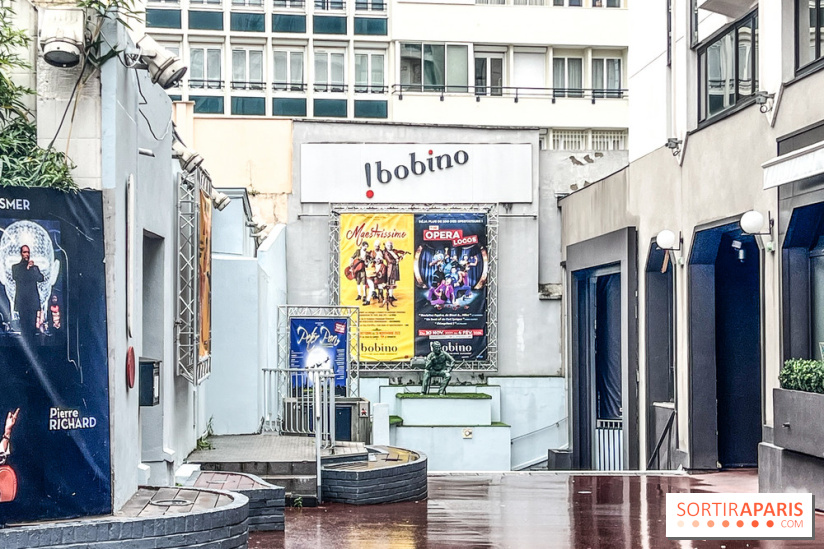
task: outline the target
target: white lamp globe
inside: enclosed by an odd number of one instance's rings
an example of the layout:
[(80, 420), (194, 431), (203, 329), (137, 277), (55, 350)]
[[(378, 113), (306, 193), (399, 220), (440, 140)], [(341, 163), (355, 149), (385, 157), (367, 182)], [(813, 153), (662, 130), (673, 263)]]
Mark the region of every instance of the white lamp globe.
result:
[(748, 234), (755, 234), (760, 233), (764, 225), (764, 217), (760, 212), (754, 210), (746, 212), (741, 218), (740, 225), (742, 230)]
[(656, 243), (658, 247), (664, 250), (671, 250), (675, 248), (676, 244), (676, 236), (674, 232), (666, 229), (658, 233), (656, 237)]

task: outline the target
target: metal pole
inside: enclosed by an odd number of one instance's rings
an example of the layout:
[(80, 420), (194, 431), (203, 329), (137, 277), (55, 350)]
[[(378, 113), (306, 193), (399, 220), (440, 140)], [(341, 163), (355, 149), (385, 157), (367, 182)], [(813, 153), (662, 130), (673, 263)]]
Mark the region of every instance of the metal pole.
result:
[(321, 394), (319, 385), (322, 377), (316, 372), (314, 382), (314, 414), (315, 418), (314, 422), (316, 461), (316, 487), (318, 504), (322, 502), (322, 485), (321, 470), (322, 466), (321, 459), (321, 440), (323, 432), (322, 425), (322, 411)]

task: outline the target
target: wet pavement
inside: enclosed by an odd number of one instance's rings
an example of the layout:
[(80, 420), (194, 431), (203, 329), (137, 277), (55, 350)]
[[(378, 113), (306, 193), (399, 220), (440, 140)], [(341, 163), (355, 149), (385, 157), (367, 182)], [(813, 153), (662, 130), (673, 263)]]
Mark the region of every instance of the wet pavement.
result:
[(286, 509), (286, 532), (251, 534), (249, 549), (323, 549), (492, 548), (568, 548), (595, 549), (722, 548), (726, 549), (824, 547), (824, 514), (816, 517), (816, 541), (679, 541), (666, 539), (664, 513), (666, 492), (757, 492), (757, 474), (754, 470), (692, 476), (614, 475), (573, 475), (548, 473), (437, 475), (429, 478), (429, 500), (419, 502), (358, 507), (340, 504), (329, 504), (316, 508)]

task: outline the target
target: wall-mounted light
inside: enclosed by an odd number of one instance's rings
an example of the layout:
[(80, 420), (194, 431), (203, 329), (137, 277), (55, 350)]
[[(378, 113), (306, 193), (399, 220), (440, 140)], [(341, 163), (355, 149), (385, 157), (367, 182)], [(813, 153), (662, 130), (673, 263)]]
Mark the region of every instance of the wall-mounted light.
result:
[(682, 140), (675, 138), (668, 138), (666, 143), (666, 147), (672, 151), (673, 156), (677, 156), (681, 151), (681, 146), (683, 142)]
[(751, 210), (743, 214), (740, 220), (739, 224), (743, 232), (749, 235), (760, 237), (770, 237), (763, 239), (764, 249), (770, 252), (775, 252), (775, 246), (772, 237), (774, 222), (768, 210), (768, 218), (767, 231), (763, 232), (765, 220), (763, 214), (755, 210)]
[(755, 102), (759, 107), (761, 113), (766, 113), (772, 110), (774, 101), (775, 94), (762, 90), (755, 92)]
[(176, 85), (183, 77), (187, 71), (186, 65), (175, 55), (160, 45), (148, 35), (144, 35), (137, 43), (138, 53), (126, 53), (130, 63), (129, 67), (148, 70), (153, 83), (158, 83), (163, 89), (168, 89)]
[(72, 7), (51, 7), (40, 9), (40, 22), (38, 34), (44, 60), (50, 65), (62, 68), (73, 67), (77, 65), (85, 54), (85, 13), (83, 9)]
[(656, 237), (656, 244), (660, 249), (668, 251), (680, 251), (683, 240), (680, 231), (677, 237), (674, 232), (666, 229), (659, 232)]
[(172, 145), (173, 153), (173, 157), (178, 158), (182, 170), (190, 173), (203, 163), (204, 159), (200, 154), (188, 147), (178, 140), (174, 140)]

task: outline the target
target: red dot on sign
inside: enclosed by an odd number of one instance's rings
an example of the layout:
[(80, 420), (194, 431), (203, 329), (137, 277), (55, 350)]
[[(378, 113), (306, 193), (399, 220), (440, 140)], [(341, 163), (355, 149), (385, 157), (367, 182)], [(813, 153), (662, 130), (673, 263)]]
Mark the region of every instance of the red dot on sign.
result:
[(433, 153), (433, 150), (429, 150), (428, 153), (430, 155), (434, 154)]
[(710, 520), (707, 522), (707, 526), (709, 527), (713, 527), (715, 523), (713, 522), (715, 521)]
[(743, 527), (744, 523), (742, 520), (738, 520), (736, 524), (737, 524), (738, 527)]
[(753, 520), (752, 522), (752, 526), (755, 527), (756, 527), (760, 524), (759, 523), (757, 520)]
[(699, 525), (699, 521), (695, 520), (692, 523), (693, 527), (698, 527)]
[(724, 520), (722, 523), (723, 528), (724, 527), (728, 527), (730, 523), (729, 522), (728, 520)]
[(772, 520), (768, 520), (766, 524), (768, 528), (769, 526), (770, 528), (774, 526), (774, 522)]
[(373, 198), (374, 194), (374, 191), (370, 189), (366, 193), (367, 198)]

